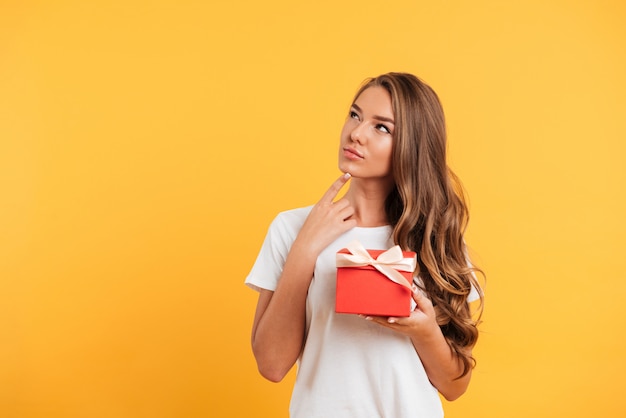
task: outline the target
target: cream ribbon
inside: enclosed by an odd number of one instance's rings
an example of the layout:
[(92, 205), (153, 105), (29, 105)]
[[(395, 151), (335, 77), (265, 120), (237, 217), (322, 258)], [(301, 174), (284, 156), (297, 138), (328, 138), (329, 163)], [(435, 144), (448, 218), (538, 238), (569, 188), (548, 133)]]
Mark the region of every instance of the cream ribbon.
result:
[(336, 267), (355, 267), (371, 265), (372, 266), (392, 281), (405, 287), (411, 290), (411, 282), (406, 279), (399, 271), (412, 272), (416, 270), (416, 257), (409, 258), (405, 258), (400, 247), (397, 245), (382, 253), (375, 259), (367, 251), (360, 242), (355, 240), (346, 246), (351, 254), (341, 253), (336, 254)]

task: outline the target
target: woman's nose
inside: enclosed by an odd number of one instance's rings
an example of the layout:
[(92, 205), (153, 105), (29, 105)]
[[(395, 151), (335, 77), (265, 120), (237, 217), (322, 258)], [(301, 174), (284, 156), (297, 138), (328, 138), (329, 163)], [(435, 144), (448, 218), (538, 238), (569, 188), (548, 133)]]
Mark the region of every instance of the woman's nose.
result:
[(363, 132), (364, 126), (361, 122), (351, 131), (350, 137), (353, 142), (358, 142), (356, 143), (362, 144), (365, 137)]

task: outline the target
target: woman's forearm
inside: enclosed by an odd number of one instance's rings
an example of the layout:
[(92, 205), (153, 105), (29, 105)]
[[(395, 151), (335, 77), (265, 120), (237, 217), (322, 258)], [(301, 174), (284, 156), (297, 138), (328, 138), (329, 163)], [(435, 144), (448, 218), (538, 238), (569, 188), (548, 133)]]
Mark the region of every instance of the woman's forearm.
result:
[(461, 396), (466, 390), (469, 384), (471, 377), (471, 370), (464, 376), (459, 378), (463, 370), (463, 364), (459, 357), (455, 354), (446, 341), (441, 330), (437, 327), (431, 334), (424, 336), (410, 338), (423, 364), (430, 381), (445, 398), (450, 401), (454, 400)]
[(284, 265), (282, 274), (275, 292), (265, 291), (260, 294), (252, 332), (252, 347), (260, 373), (270, 381), (278, 382), (284, 377), (295, 363), (302, 349), (305, 331), (306, 312), (306, 299), (315, 264), (315, 256), (295, 242)]

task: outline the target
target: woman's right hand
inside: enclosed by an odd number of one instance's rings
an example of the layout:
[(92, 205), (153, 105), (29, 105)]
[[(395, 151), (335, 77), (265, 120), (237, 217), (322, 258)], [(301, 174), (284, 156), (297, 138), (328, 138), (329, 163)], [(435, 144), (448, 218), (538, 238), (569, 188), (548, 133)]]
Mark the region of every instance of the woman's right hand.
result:
[(345, 198), (334, 201), (338, 193), (351, 177), (347, 172), (336, 180), (312, 209), (301, 229), (293, 245), (306, 245), (312, 253), (317, 255), (341, 235), (357, 225), (357, 221), (353, 218), (354, 210), (349, 201)]

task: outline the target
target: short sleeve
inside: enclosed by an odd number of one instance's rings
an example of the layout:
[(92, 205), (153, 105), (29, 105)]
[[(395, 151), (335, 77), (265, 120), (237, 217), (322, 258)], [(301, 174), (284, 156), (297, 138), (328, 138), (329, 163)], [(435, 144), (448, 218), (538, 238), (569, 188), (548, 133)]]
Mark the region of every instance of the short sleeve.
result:
[(257, 291), (264, 289), (272, 291), (276, 289), (279, 279), (282, 273), (284, 264), (292, 244), (296, 237), (306, 216), (306, 210), (295, 210), (281, 213), (273, 220), (269, 228), (257, 258), (250, 272), (245, 280), (245, 284), (249, 287)]
[[(479, 289), (478, 289), (472, 284), (470, 291), (470, 292), (467, 297), (467, 302), (469, 302), (470, 303), (480, 299), (480, 294)], [(473, 264), (470, 259), (468, 250), (466, 245), (465, 252), (465, 254), (467, 262), (468, 267), (473, 268), (474, 268)], [(472, 275), (476, 284), (478, 285), (478, 280), (474, 271), (472, 271)]]
[(480, 297), (479, 293), (475, 286), (472, 285), (470, 292), (467, 297), (467, 302), (471, 303), (479, 299)]

